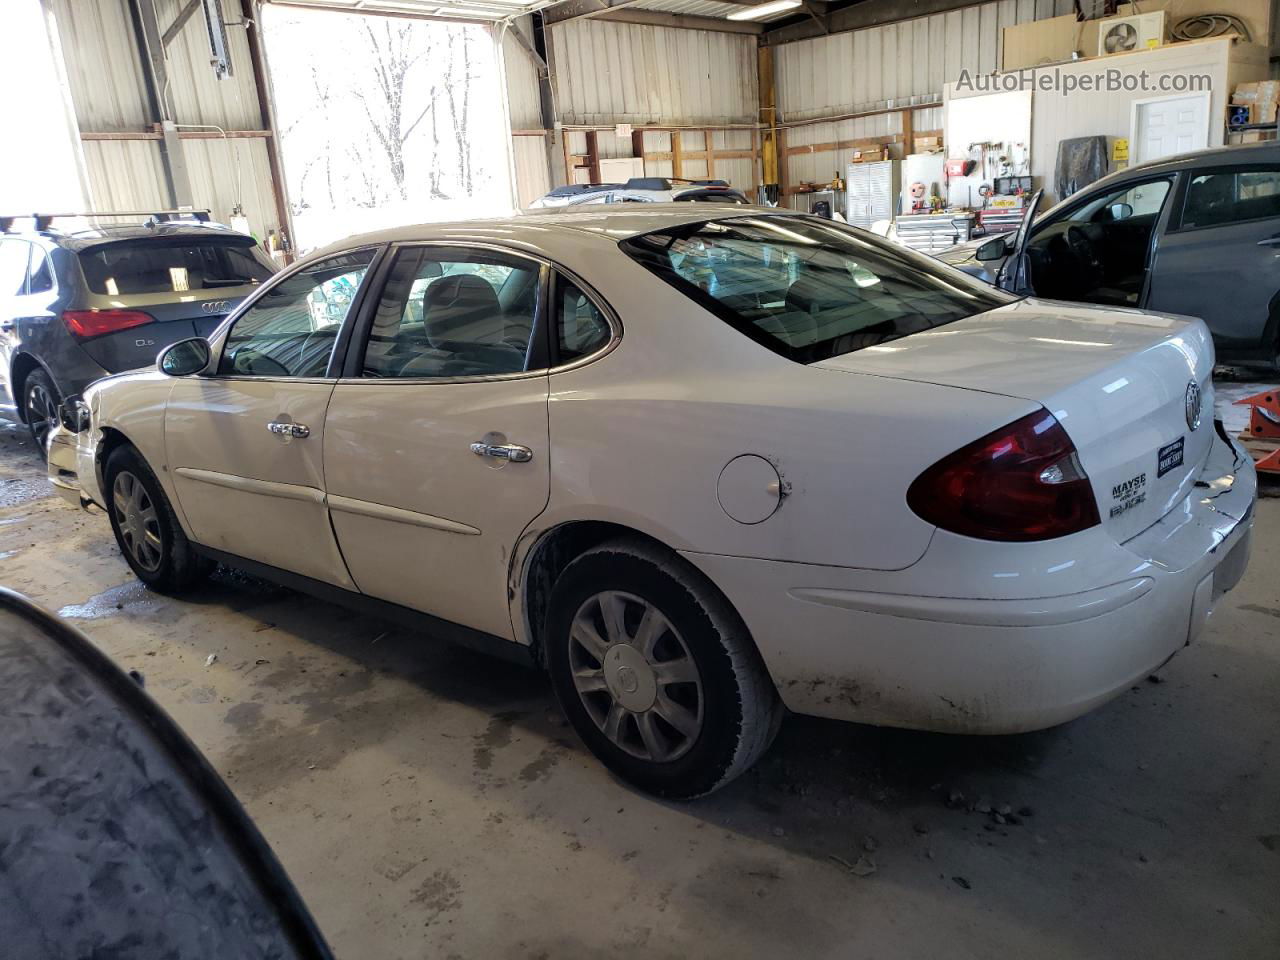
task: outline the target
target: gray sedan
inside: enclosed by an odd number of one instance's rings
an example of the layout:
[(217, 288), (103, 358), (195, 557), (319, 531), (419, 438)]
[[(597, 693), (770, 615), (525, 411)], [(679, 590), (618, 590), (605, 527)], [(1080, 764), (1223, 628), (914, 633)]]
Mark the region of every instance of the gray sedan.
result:
[(1048, 298), (1145, 309), (1198, 316), (1210, 326), (1220, 358), (1235, 362), (1280, 365), (1280, 144), (1273, 142), (1194, 152), (1133, 167), (1101, 179), (1035, 219), (1035, 202), (1017, 234), (973, 241), (940, 253), (939, 258), (1007, 290)]

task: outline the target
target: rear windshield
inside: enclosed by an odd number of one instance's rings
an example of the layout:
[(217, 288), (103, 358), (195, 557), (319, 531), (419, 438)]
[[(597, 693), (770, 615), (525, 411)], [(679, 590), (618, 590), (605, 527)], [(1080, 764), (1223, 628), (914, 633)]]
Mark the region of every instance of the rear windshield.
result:
[(621, 241), (622, 250), (650, 271), (746, 335), (780, 355), (802, 363), (811, 363), (884, 343), (1001, 306), (1017, 299), (935, 260), (838, 223), (810, 217), (755, 216), (689, 224)]
[(251, 240), (182, 238), (178, 239), (122, 241), (92, 248), (79, 253), (80, 262), (88, 287), (93, 293), (111, 295), (174, 293), (258, 284), (272, 275), (274, 269), (270, 261)]

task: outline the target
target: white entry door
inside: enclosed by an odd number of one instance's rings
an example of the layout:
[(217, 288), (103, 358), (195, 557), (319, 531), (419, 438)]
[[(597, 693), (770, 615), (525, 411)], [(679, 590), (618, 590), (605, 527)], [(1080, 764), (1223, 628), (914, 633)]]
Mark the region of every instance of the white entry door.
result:
[(1210, 95), (1207, 91), (1193, 94), (1135, 101), (1132, 108), (1130, 137), (1131, 151), (1130, 162), (1134, 165), (1208, 147)]

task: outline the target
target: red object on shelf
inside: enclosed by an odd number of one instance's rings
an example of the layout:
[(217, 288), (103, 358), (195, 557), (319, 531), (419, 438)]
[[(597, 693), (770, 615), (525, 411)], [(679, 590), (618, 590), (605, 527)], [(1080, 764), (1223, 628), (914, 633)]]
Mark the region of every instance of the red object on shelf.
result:
[[(1271, 439), (1280, 439), (1280, 390), (1269, 390), (1235, 401), (1236, 405), (1243, 405), (1252, 407), (1248, 435), (1254, 438)], [(1274, 459), (1269, 456), (1266, 460)]]

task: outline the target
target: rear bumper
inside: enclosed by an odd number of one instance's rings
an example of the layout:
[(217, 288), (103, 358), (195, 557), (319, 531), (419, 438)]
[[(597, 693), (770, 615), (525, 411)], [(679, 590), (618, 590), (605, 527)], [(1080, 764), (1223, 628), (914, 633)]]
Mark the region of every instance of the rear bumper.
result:
[[(1239, 582), (1248, 564), (1256, 483), (1252, 462), (1230, 442), (1220, 438), (1192, 493), (1161, 521), (1125, 544), (1091, 542), (1080, 556), (1099, 579), (1087, 589), (1040, 596), (1053, 571), (1075, 560), (1042, 566), (1056, 554), (1005, 549), (1004, 576), (1028, 593), (1021, 596), (926, 596), (925, 591), (965, 581), (964, 537), (932, 545), (915, 569), (871, 577), (864, 571), (702, 555), (688, 556), (725, 591), (748, 625), (785, 704), (795, 712), (868, 723), (962, 733), (1014, 733), (1057, 725), (1089, 711), (1157, 668), (1199, 635), (1219, 598)], [(1010, 561), (1019, 556), (1029, 559), (1022, 570)]]

